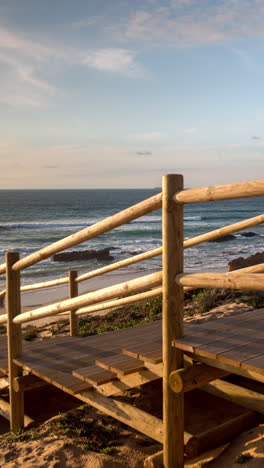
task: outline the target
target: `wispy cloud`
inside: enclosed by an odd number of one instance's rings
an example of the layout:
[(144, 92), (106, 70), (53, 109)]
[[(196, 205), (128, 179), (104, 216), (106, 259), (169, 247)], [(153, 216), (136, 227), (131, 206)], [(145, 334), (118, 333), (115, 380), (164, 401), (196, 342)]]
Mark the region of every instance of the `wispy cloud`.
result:
[(227, 0), (211, 2), (207, 0), (168, 0), (162, 3), (162, 7), (160, 1), (156, 0), (151, 2), (151, 8), (144, 7), (132, 12), (128, 19), (122, 18), (123, 28), (119, 22), (113, 30), (120, 40), (125, 37), (127, 40), (155, 42), (159, 44), (165, 43), (179, 47), (184, 47), (195, 46), (201, 44), (211, 44), (228, 41), (264, 37), (264, 4), (262, 0)]
[(93, 68), (103, 71), (109, 72), (120, 73), (130, 75), (136, 75), (143, 74), (143, 70), (141, 70), (139, 66), (135, 60), (135, 53), (130, 50), (119, 48), (103, 48), (89, 51), (83, 54), (83, 58), (81, 60), (82, 64), (87, 65)]
[[(59, 93), (58, 87), (53, 85), (51, 75), (53, 69), (77, 66), (89, 67), (100, 71), (123, 74), (129, 77), (139, 77), (144, 75), (143, 68), (136, 62), (136, 54), (133, 50), (117, 47), (93, 48), (85, 49), (84, 45), (80, 48), (76, 47), (68, 47), (36, 37), (29, 37), (15, 31), (8, 30), (0, 26), (0, 64), (1, 68), (0, 89), (0, 102), (12, 105), (23, 105), (36, 106), (43, 105), (50, 97)], [(49, 79), (44, 78), (49, 70)]]

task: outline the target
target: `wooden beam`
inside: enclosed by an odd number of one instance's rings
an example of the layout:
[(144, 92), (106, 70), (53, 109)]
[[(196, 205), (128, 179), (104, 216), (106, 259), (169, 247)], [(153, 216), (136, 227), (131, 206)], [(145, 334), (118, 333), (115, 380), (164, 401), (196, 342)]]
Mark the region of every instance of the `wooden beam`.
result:
[(175, 275), (183, 271), (183, 206), (178, 204), (173, 203), (173, 197), (175, 193), (183, 189), (183, 177), (180, 175), (165, 175), (163, 179), (162, 220), (163, 258), (163, 303), (162, 314), (163, 322), (162, 326), (163, 342), (163, 417), (164, 439), (163, 444), (164, 456), (163, 463), (165, 468), (183, 468), (184, 464), (184, 393), (182, 392), (175, 394), (171, 389), (169, 385), (169, 377), (172, 371), (183, 367), (183, 352), (171, 346), (172, 341), (183, 336), (183, 287), (175, 282)]
[(209, 393), (233, 402), (242, 406), (252, 411), (256, 411), (264, 415), (264, 395), (242, 387), (233, 384), (225, 381), (219, 380), (215, 380), (215, 381), (200, 388)]
[[(76, 281), (78, 275), (77, 271), (73, 270), (72, 270), (68, 272), (69, 286), (69, 298), (73, 298), (78, 296), (78, 285)], [(77, 336), (79, 331), (79, 321), (77, 316), (76, 315), (76, 309), (70, 311), (70, 336)]]
[[(204, 453), (208, 453), (208, 451), (220, 447), (231, 440), (239, 434), (259, 424), (260, 418), (258, 414), (250, 411), (242, 414), (233, 418), (202, 433), (201, 433), (196, 436), (199, 441), (199, 452), (197, 455)], [(163, 451), (159, 451), (147, 458), (144, 463), (144, 468), (163, 468)]]
[[(229, 364), (223, 362), (219, 360), (208, 358), (204, 356), (200, 356), (195, 355), (195, 360), (207, 364), (207, 365), (221, 369), (231, 374), (233, 373), (259, 382), (264, 383), (264, 374), (259, 373), (253, 370), (243, 369), (245, 368), (239, 367), (235, 367)], [(193, 358), (192, 354), (188, 354), (190, 355), (187, 357)], [(188, 352), (184, 355), (187, 356)]]
[(226, 273), (195, 273), (193, 274), (178, 274), (175, 279), (175, 280), (178, 285), (190, 287), (195, 288), (213, 288), (243, 290), (256, 290), (263, 291), (264, 287), (264, 274), (258, 273), (232, 273), (234, 274)]
[[(0, 416), (1, 416), (7, 420), (10, 421), (10, 415), (11, 411), (10, 404), (1, 398), (0, 399)], [(24, 415), (24, 420), (23, 427), (28, 428), (32, 427), (34, 424), (34, 420), (28, 416), (26, 415)]]
[(225, 371), (209, 366), (205, 364), (197, 363), (190, 367), (176, 370), (171, 373), (169, 379), (169, 383), (171, 388), (175, 393), (179, 393), (183, 391), (187, 392), (194, 389), (206, 384), (216, 379), (222, 378), (228, 375), (229, 373)]
[(24, 391), (14, 392), (13, 382), (14, 378), (21, 376), (23, 371), (21, 368), (14, 363), (14, 359), (22, 354), (22, 343), (21, 324), (14, 324), (13, 319), (20, 314), (21, 310), (20, 295), (20, 273), (12, 270), (12, 266), (19, 260), (19, 254), (16, 252), (8, 252), (6, 255), (6, 261), (7, 269), (6, 273), (7, 309), (8, 320), (7, 325), (8, 353), (8, 372), (10, 385), (9, 388), (10, 414), (10, 427), (12, 431), (16, 431), (24, 427)]
[[(161, 443), (163, 442), (163, 425), (160, 419), (140, 409), (117, 399), (104, 397), (93, 391), (89, 391), (74, 395), (77, 397), (77, 398), (86, 403), (109, 415), (155, 440)], [(196, 456), (199, 452), (199, 441), (196, 436), (185, 431), (183, 438), (183, 442), (185, 446), (185, 452), (191, 457)]]
[(27, 374), (29, 375), (22, 375), (13, 379), (13, 387), (15, 392), (25, 391), (32, 390), (38, 388), (40, 388), (47, 385), (47, 383), (41, 379), (32, 374)]
[(210, 186), (198, 188), (189, 189), (178, 193), (174, 196), (174, 200), (179, 203), (197, 203), (213, 201), (226, 200), (233, 199), (246, 198), (260, 196), (264, 196), (264, 179), (238, 183)]
[(149, 298), (154, 297), (161, 295), (162, 295), (162, 288), (160, 287), (148, 291), (130, 296), (120, 299), (116, 299), (112, 301), (104, 302), (91, 306), (82, 308), (77, 311), (75, 315), (81, 315), (85, 313), (90, 313), (102, 310), (123, 306), (144, 300)]

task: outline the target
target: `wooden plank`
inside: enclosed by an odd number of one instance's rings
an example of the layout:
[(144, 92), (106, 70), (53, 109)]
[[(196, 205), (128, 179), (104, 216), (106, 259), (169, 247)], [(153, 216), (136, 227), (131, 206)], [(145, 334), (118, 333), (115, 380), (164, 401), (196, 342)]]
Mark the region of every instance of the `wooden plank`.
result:
[(151, 341), (147, 343), (142, 343), (144, 344), (139, 343), (135, 346), (130, 347), (122, 349), (122, 353), (129, 356), (140, 359), (144, 361), (151, 362), (155, 364), (162, 362), (162, 342), (160, 339), (156, 341)]
[(260, 373), (264, 375), (264, 353), (260, 355), (249, 359), (248, 359), (241, 363), (241, 367), (247, 369), (252, 370), (250, 369), (257, 370), (259, 374)]
[(102, 359), (98, 359), (95, 361), (97, 365), (104, 368), (121, 375), (126, 375), (137, 371), (144, 368), (144, 362), (140, 360), (121, 354), (117, 355)]
[(49, 383), (73, 395), (78, 394), (88, 389), (92, 389), (92, 385), (81, 381), (70, 374), (60, 371), (59, 368), (55, 368), (45, 367), (45, 362), (34, 363), (33, 367), (31, 362), (23, 361), (20, 357), (19, 361), (15, 360), (16, 364), (31, 372), (35, 375), (39, 377)]
[(262, 342), (263, 344), (264, 335), (258, 337), (254, 339), (254, 336), (249, 334), (248, 336), (244, 335), (244, 336), (239, 335), (237, 336), (228, 337), (225, 339), (214, 342), (216, 343), (211, 343), (207, 345), (201, 346), (195, 349), (201, 354), (205, 356), (208, 355), (208, 357), (214, 357), (216, 358), (222, 356), (223, 353), (231, 352), (242, 347), (250, 345), (252, 343)]
[(111, 382), (117, 378), (116, 374), (107, 370), (102, 370), (102, 368), (95, 365), (91, 366), (77, 369), (72, 372), (72, 375), (76, 377), (77, 378), (81, 379), (94, 385), (100, 385), (105, 384)]
[[(217, 357), (221, 361), (230, 363), (234, 366), (240, 367), (242, 362), (258, 356), (263, 355), (263, 340), (260, 341), (252, 342), (243, 346), (241, 346), (236, 349), (219, 354)], [(245, 365), (246, 368), (246, 362)]]
[(156, 365), (154, 369), (142, 369), (137, 372), (123, 376), (119, 376), (118, 380), (113, 381), (107, 384), (100, 385), (96, 388), (98, 392), (105, 396), (109, 397), (110, 396), (119, 394), (119, 393), (149, 382), (160, 379), (162, 376), (162, 365)]

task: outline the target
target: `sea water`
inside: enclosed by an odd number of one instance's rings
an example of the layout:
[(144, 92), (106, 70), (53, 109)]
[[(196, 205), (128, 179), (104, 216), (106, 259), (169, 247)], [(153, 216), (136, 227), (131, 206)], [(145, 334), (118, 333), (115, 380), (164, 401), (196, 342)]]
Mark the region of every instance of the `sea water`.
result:
[[(24, 257), (52, 243), (93, 224), (102, 219), (112, 215), (159, 192), (159, 189), (113, 190), (0, 190), (0, 263), (5, 262), (5, 251), (19, 251), (21, 256)], [(112, 263), (161, 246), (161, 214), (159, 210), (71, 249), (76, 250), (111, 248), (110, 253), (114, 258)], [(184, 205), (184, 237), (187, 239), (204, 233), (263, 213), (264, 197), (256, 198)], [(234, 240), (218, 243), (208, 243), (185, 250), (185, 270), (194, 272), (205, 271), (226, 271), (229, 260), (242, 256), (246, 257), (264, 249), (264, 225), (249, 229), (257, 236), (246, 238), (237, 233)], [(33, 283), (63, 277), (69, 269), (76, 269), (81, 273), (106, 265), (106, 261), (92, 260), (79, 262), (54, 262), (51, 257), (29, 268), (22, 273), (22, 284)], [(123, 272), (142, 272), (142, 275), (159, 270), (161, 266), (161, 256), (124, 268)], [(4, 288), (4, 276), (0, 276), (0, 287)]]

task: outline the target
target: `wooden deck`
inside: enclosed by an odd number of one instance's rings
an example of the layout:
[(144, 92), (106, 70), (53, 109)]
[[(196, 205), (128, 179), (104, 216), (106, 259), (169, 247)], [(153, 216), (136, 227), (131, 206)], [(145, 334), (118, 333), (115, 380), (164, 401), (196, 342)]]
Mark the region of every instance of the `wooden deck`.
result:
[(175, 340), (174, 346), (189, 354), (192, 358), (219, 368), (264, 382), (264, 309), (254, 310), (226, 318), (213, 321), (198, 325), (189, 325), (185, 326), (185, 332), (183, 338)]
[[(15, 359), (15, 363), (33, 374), (71, 394), (76, 395), (89, 390), (96, 389), (106, 396), (110, 396), (132, 387), (161, 377), (161, 321), (152, 323), (87, 337), (70, 337), (66, 336), (53, 338), (47, 341), (23, 344), (23, 355)], [(2, 361), (2, 371), (4, 366)]]
[[(157, 379), (162, 376), (162, 359), (161, 320), (153, 323), (87, 337), (74, 337), (64, 336), (38, 342), (23, 342), (23, 354), (15, 360), (16, 364), (33, 374), (71, 394), (76, 395), (89, 390), (95, 389), (105, 396), (111, 396), (137, 385)], [(198, 324), (185, 324), (184, 337), (175, 341), (174, 345), (196, 360), (204, 362), (212, 366), (252, 378), (264, 382), (264, 309), (261, 309), (236, 315), (231, 317)], [(3, 373), (7, 373), (7, 351), (6, 338), (1, 336), (0, 345), (1, 356), (0, 363), (0, 369)]]

